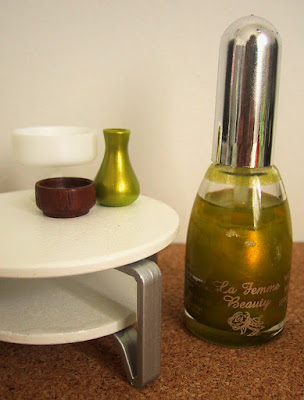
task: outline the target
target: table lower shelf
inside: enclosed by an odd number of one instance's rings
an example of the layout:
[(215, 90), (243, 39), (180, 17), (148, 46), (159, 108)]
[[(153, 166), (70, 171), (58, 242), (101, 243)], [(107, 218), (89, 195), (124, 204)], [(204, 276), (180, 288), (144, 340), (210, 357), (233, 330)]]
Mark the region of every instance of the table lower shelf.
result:
[(38, 279), (22, 279), (0, 278), (0, 340), (9, 342), (25, 344), (56, 344), (76, 342), (93, 339), (115, 333), (133, 324), (136, 320), (136, 282), (132, 277), (114, 269), (73, 277)]
[[(161, 273), (156, 263), (156, 257), (152, 258), (110, 270), (73, 277), (30, 279), (0, 278), (0, 340), (9, 342), (27, 344), (53, 344), (68, 343), (93, 339), (112, 334), (119, 346), (128, 379), (136, 387), (142, 387), (157, 377), (160, 372), (161, 326)], [(136, 330), (132, 325), (136, 321)]]

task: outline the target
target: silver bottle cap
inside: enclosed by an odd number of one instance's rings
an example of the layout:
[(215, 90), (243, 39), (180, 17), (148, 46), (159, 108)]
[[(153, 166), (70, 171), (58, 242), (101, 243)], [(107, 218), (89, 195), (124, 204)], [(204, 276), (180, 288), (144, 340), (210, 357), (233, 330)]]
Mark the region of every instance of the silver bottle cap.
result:
[(216, 163), (237, 167), (262, 167), (271, 165), (275, 110), (278, 84), (279, 66), (281, 47), (280, 37), (275, 27), (264, 19), (253, 15), (239, 19), (230, 25), (224, 33), (221, 40), (218, 72), (217, 93), (217, 99), (215, 115), (215, 126), (212, 161)]

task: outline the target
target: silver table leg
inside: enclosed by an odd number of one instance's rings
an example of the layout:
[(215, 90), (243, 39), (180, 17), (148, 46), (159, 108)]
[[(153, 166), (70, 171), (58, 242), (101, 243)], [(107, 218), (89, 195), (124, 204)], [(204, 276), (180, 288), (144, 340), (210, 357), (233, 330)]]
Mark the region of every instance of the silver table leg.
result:
[(134, 277), (137, 283), (137, 329), (129, 327), (113, 335), (119, 345), (128, 379), (133, 386), (140, 388), (156, 378), (160, 373), (161, 330), (161, 272), (158, 266), (150, 258), (127, 266), (116, 268), (120, 271)]

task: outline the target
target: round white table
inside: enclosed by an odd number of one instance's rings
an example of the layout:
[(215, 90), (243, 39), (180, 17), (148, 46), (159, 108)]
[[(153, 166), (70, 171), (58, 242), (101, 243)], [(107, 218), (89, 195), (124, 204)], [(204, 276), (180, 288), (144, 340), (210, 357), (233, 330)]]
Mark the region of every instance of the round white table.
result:
[[(161, 288), (161, 274), (153, 256), (172, 242), (178, 231), (179, 217), (173, 209), (161, 202), (141, 195), (135, 203), (125, 207), (111, 208), (96, 205), (87, 215), (72, 219), (55, 219), (44, 216), (36, 206), (33, 190), (0, 194), (0, 234), (1, 240), (0, 263), (0, 340), (16, 343), (31, 344), (51, 344), (68, 343), (93, 339), (112, 334), (120, 346), (129, 382), (140, 388), (160, 374)], [(132, 327), (137, 321), (137, 328)]]

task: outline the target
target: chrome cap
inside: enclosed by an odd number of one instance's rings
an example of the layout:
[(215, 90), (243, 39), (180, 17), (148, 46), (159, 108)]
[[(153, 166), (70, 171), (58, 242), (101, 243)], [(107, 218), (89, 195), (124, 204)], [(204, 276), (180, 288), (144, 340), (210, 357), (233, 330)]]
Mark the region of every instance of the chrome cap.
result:
[(215, 114), (215, 125), (212, 162), (237, 167), (262, 167), (271, 165), (272, 145), (274, 130), (274, 120), (278, 83), (278, 79), (281, 44), (279, 35), (275, 27), (264, 19), (251, 15), (237, 20), (228, 27), (221, 38), (218, 73), (216, 109)]

